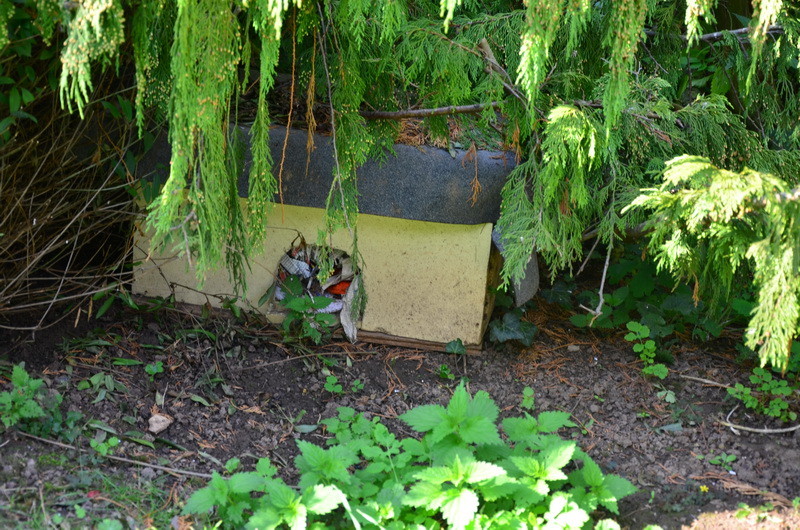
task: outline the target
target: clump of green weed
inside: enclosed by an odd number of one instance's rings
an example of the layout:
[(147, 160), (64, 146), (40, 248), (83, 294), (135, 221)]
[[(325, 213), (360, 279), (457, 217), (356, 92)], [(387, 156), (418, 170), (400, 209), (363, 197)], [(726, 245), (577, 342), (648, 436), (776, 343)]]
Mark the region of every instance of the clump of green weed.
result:
[(728, 393), (737, 399), (741, 400), (746, 407), (759, 413), (779, 419), (785, 422), (797, 420), (797, 413), (790, 409), (790, 405), (786, 398), (792, 395), (795, 389), (786, 380), (774, 377), (767, 369), (756, 367), (749, 378), (752, 387), (738, 383), (732, 388), (728, 388)]
[[(499, 408), (485, 391), (471, 396), (462, 382), (455, 391), (448, 405), (423, 405), (399, 417), (422, 437), (397, 439), (376, 416), (370, 419), (348, 407), (339, 407), (337, 417), (323, 421), (332, 436), (326, 449), (302, 440), (297, 442), (300, 452), (294, 462), (300, 477), (296, 487), (287, 486), (267, 459), (261, 459), (253, 472), (238, 472), (227, 478), (215, 473), (208, 485), (194, 493), (186, 502), (185, 514), (207, 514), (213, 509), (212, 521), (224, 527), (271, 529), (283, 525), (293, 528), (442, 528), (445, 524), (451, 528), (588, 528), (598, 507), (618, 514), (618, 500), (637, 490), (626, 478), (606, 474), (575, 442), (562, 439), (555, 432), (564, 427), (573, 427), (569, 413), (557, 411), (506, 419), (500, 423), (507, 437), (501, 438), (497, 423)], [(602, 520), (594, 528), (619, 528), (613, 521)], [(532, 399), (524, 404), (532, 407)], [(532, 391), (523, 396), (532, 398)]]

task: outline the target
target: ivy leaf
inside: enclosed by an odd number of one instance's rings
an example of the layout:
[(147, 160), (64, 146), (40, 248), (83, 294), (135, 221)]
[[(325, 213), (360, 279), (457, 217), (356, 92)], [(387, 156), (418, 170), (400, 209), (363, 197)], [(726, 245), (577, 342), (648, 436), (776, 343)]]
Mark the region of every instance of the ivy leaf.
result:
[(538, 329), (534, 324), (522, 320), (520, 315), (514, 312), (508, 312), (499, 320), (492, 321), (489, 326), (489, 337), (492, 342), (501, 343), (516, 340), (527, 346), (531, 346)]
[(454, 354), (459, 355), (466, 354), (466, 348), (462, 340), (458, 338), (447, 343), (445, 347), (445, 352)]
[(303, 503), (311, 513), (322, 515), (326, 514), (334, 510), (345, 501), (345, 495), (335, 486), (318, 484), (307, 490), (303, 496)]
[(452, 490), (450, 491), (457, 491), (453, 497), (445, 502), (442, 507), (442, 514), (445, 519), (453, 529), (463, 529), (474, 517), (478, 509), (479, 503), (477, 494), (471, 490), (467, 489)]

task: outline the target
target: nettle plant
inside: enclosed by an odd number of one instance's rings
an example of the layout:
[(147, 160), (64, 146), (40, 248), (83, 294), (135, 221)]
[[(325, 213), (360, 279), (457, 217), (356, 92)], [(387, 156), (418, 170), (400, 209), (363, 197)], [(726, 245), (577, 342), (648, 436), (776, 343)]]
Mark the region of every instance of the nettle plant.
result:
[(741, 400), (746, 407), (761, 414), (777, 418), (785, 422), (797, 420), (797, 413), (791, 410), (789, 400), (795, 390), (786, 380), (775, 378), (767, 369), (756, 367), (749, 379), (752, 387), (738, 383), (732, 388), (728, 388), (728, 393), (737, 399)]
[[(502, 438), (497, 423), (499, 409), (487, 393), (480, 391), (472, 397), (461, 383), (447, 406), (422, 405), (399, 417), (422, 437), (398, 439), (377, 417), (369, 419), (349, 407), (339, 407), (337, 417), (323, 421), (332, 435), (325, 449), (305, 441), (297, 441), (300, 452), (294, 463), (301, 477), (296, 487), (287, 486), (267, 459), (261, 459), (253, 472), (236, 473), (227, 479), (216, 473), (208, 485), (189, 497), (184, 514), (205, 514), (213, 510), (212, 518), (228, 528), (272, 529), (284, 524), (292, 528), (470, 528), (592, 528), (594, 513), (601, 508), (618, 514), (617, 501), (637, 490), (626, 478), (604, 474), (598, 465), (572, 441), (565, 441), (555, 433), (561, 428), (574, 426), (568, 413), (557, 411), (504, 419), (501, 423), (506, 438)], [(605, 519), (594, 524), (594, 528), (620, 528), (613, 520)]]

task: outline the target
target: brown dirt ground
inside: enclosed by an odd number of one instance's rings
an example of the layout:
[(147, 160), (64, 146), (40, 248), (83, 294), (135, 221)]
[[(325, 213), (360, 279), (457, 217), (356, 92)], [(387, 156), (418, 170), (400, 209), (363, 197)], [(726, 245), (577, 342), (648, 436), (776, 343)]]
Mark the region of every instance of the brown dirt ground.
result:
[[(528, 314), (542, 331), (531, 348), (505, 347), (466, 357), (392, 347), (337, 342), (301, 354), (285, 346), (274, 328), (222, 319), (205, 321), (173, 309), (159, 314), (120, 312), (75, 328), (66, 322), (39, 333), (34, 342), (17, 343), (13, 334), (0, 335), (0, 358), (12, 362), (26, 361), (28, 368), (65, 396), (65, 406), (104, 421), (120, 432), (147, 431), (147, 421), (155, 407), (175, 420), (155, 441), (155, 449), (124, 441), (115, 454), (207, 474), (231, 457), (239, 457), (246, 466), (266, 455), (291, 479), (288, 468), (296, 452), (296, 438), (321, 443), (325, 437), (321, 427), (307, 434), (300, 433), (343, 406), (383, 418), (389, 427), (406, 436), (412, 432), (395, 418), (416, 405), (446, 402), (461, 378), (467, 378), (470, 391), (487, 390), (506, 415), (516, 414), (524, 386), (534, 388), (537, 410), (567, 410), (581, 427), (561, 431), (562, 436), (574, 439), (607, 471), (627, 477), (641, 490), (621, 503), (619, 522), (629, 529), (657, 523), (666, 528), (800, 528), (800, 515), (790, 502), (800, 495), (800, 430), (785, 434), (735, 433), (718, 423), (736, 406), (723, 388), (683, 377), (697, 377), (728, 386), (747, 379), (747, 369), (736, 363), (725, 344), (698, 345), (685, 342), (673, 350), (676, 360), (661, 389), (641, 375), (641, 366), (624, 339), (576, 331), (557, 311), (544, 310)], [(0, 513), (13, 491), (40, 488), (41, 481), (67, 484), (74, 480), (63, 468), (48, 466), (38, 456), (54, 448), (15, 433), (0, 434)], [(173, 510), (203, 481), (133, 466), (107, 465), (135, 481), (160, 479), (173, 492), (163, 506)], [(103, 370), (129, 389), (97, 403), (93, 392), (76, 390), (77, 383)], [(150, 381), (141, 366), (112, 366), (114, 357), (163, 362), (166, 371)], [(758, 427), (784, 427), (736, 410), (728, 421)], [(736, 454), (731, 473), (698, 455)], [(336, 395), (324, 389), (327, 372), (338, 377), (345, 391)], [(4, 524), (28, 528), (25, 515), (10, 511)], [(94, 348), (79, 340), (89, 333), (114, 345)], [(671, 389), (678, 400), (669, 405), (656, 393)], [(771, 505), (774, 509), (740, 509), (740, 503), (755, 506)], [(163, 406), (155, 406), (156, 391), (166, 396)], [(84, 501), (98, 509), (104, 501)], [(363, 389), (352, 388), (356, 379), (363, 383)]]

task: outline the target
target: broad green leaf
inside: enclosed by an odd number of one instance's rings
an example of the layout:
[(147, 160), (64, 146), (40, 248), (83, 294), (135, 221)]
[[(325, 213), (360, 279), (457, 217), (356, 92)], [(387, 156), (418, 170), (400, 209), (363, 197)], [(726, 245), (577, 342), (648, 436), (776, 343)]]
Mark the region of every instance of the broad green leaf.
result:
[(309, 489), (304, 492), (302, 502), (307, 507), (308, 511), (315, 514), (324, 515), (336, 509), (345, 499), (344, 494), (335, 486), (318, 484)]
[(429, 482), (418, 482), (411, 487), (406, 495), (402, 500), (403, 505), (418, 507), (425, 507), (433, 509), (438, 509), (442, 502), (443, 491), (440, 485)]
[(399, 416), (399, 418), (417, 432), (428, 432), (444, 421), (446, 416), (446, 410), (440, 405), (424, 405), (415, 408)]
[(207, 512), (215, 506), (216, 502), (216, 496), (214, 491), (207, 487), (196, 491), (189, 497), (183, 510), (183, 514), (201, 514)]
[(561, 428), (568, 427), (575, 427), (576, 425), (570, 420), (571, 414), (563, 411), (546, 411), (539, 414), (537, 418), (538, 428), (539, 432), (551, 433), (556, 431)]
[(543, 470), (545, 474), (542, 478), (549, 480), (559, 480), (566, 477), (559, 471), (569, 463), (576, 449), (576, 442), (559, 441), (546, 446), (537, 457), (542, 464)]
[(469, 483), (475, 483), (506, 475), (506, 470), (497, 465), (485, 462), (472, 462), (467, 465), (465, 480)]
[(438, 466), (434, 467), (428, 467), (414, 473), (414, 478), (420, 481), (429, 482), (435, 484), (441, 484), (448, 481), (454, 481), (458, 480), (457, 474), (451, 468), (442, 466)]
[(255, 472), (243, 472), (232, 475), (229, 480), (230, 490), (235, 493), (249, 493), (254, 491), (258, 491), (265, 485), (265, 480), (263, 476)]
[(452, 529), (463, 529), (474, 518), (479, 506), (479, 500), (477, 494), (471, 490), (466, 488), (459, 490), (452, 490), (458, 492), (448, 500), (444, 502), (441, 508), (442, 515), (449, 524)]
[(469, 406), (469, 414), (472, 416), (478, 416), (484, 418), (493, 423), (495, 423), (499, 414), (499, 409), (488, 393), (484, 391), (477, 392)]
[(542, 464), (537, 458), (530, 456), (512, 456), (510, 459), (519, 470), (526, 475), (536, 477), (540, 475), (542, 471)]
[(582, 470), (583, 477), (587, 485), (597, 487), (602, 485), (604, 479), (602, 471), (598, 465), (589, 457), (585, 457)]
[(500, 437), (495, 423), (486, 418), (479, 418), (473, 417), (463, 423), (459, 430), (459, 434), (465, 442), (479, 444), (503, 444)]
[(469, 395), (463, 383), (460, 383), (456, 389), (447, 407), (447, 414), (452, 418), (460, 421), (467, 417), (468, 406), (471, 400)]
[(286, 485), (277, 481), (270, 481), (265, 484), (265, 491), (268, 496), (270, 501), (276, 508), (285, 509), (291, 506), (292, 504), (298, 497), (297, 493), (293, 489)]
[(604, 482), (604, 486), (607, 487), (617, 500), (619, 500), (629, 495), (636, 493), (638, 490), (630, 481), (617, 475), (610, 474), (605, 477)]
[(301, 504), (295, 506), (291, 513), (284, 516), (289, 526), (290, 530), (305, 530), (307, 525), (307, 510), (305, 506)]
[(282, 520), (275, 509), (268, 507), (255, 511), (246, 524), (246, 529), (251, 530), (272, 530), (278, 527)]

